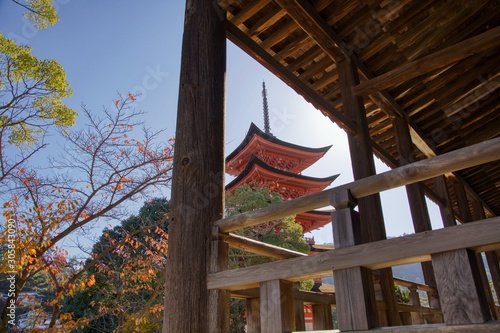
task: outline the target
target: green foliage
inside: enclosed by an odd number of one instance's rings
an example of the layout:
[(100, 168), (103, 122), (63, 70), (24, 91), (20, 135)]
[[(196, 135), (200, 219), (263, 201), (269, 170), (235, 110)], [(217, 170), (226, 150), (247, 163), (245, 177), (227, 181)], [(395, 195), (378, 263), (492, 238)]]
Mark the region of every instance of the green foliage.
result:
[[(28, 10), (25, 15), (36, 28), (40, 29), (44, 29), (50, 26), (55, 24), (58, 20), (57, 14), (55, 9), (53, 6), (53, 0), (26, 0), (27, 4), (26, 6)], [(19, 4), (21, 2), (13, 1)]]
[[(303, 238), (301, 226), (295, 222), (295, 216), (285, 218), (273, 221), (257, 226), (245, 228), (234, 232), (243, 236), (288, 249), (305, 253), (309, 252), (310, 248)], [(228, 193), (226, 197), (226, 208), (228, 215), (234, 215), (264, 207), (281, 202), (282, 198), (278, 193), (272, 192), (265, 188), (252, 187), (246, 184), (236, 187), (234, 193)], [(273, 259), (248, 253), (240, 250), (230, 249), (230, 264), (233, 268), (250, 266), (269, 262), (274, 260)], [(246, 322), (244, 315), (245, 305), (244, 301), (238, 300), (232, 300), (231, 304), (230, 325), (230, 333), (243, 333)], [(301, 281), (301, 290), (310, 290), (314, 284), (313, 280)]]
[(399, 286), (395, 286), (396, 299), (398, 303), (407, 304), (411, 303), (410, 302), (409, 290), (403, 288)]
[(64, 129), (73, 125), (76, 117), (76, 112), (64, 104), (61, 100), (71, 96), (72, 92), (67, 81), (63, 67), (55, 60), (40, 60), (32, 55), (30, 47), (17, 45), (14, 41), (6, 38), (0, 32), (0, 125), (4, 130), (1, 135), (7, 135), (8, 143), (13, 144), (19, 147), (25, 144), (34, 144), (43, 133), (46, 127), (53, 125)]

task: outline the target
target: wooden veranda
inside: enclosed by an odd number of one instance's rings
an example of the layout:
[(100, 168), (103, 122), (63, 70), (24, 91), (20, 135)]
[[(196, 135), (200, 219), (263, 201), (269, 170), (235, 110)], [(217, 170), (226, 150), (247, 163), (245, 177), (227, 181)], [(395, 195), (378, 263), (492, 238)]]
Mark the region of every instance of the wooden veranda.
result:
[[(247, 298), (248, 332), (292, 332), (304, 330), (303, 302), (313, 304), (314, 329), (331, 330), (330, 307), (336, 305), (340, 332), (347, 332), (500, 332), (499, 310), (491, 291), (500, 296), (500, 110), (500, 46), (500, 2), (492, 0), (187, 0), (185, 19), (178, 112), (165, 302), (166, 306), (163, 333), (228, 332), (230, 296)], [(226, 37), (280, 78), (347, 133), (355, 181), (332, 189), (233, 217), (224, 219), (224, 113)], [(336, 209), (332, 214), (335, 249), (311, 257), (231, 234), (234, 230), (329, 205)], [(415, 234), (387, 240), (379, 193), (400, 186), (406, 186)], [(281, 259), (273, 263), (228, 271), (228, 246)], [(308, 278), (328, 276), (334, 274), (335, 295), (296, 291), (294, 283)], [(421, 262), (426, 284), (417, 284), (393, 278), (391, 266)], [(444, 228), (432, 230), (425, 200), (425, 195), (440, 207)], [(394, 284), (410, 289), (411, 305), (397, 304)], [(375, 175), (373, 154), (394, 170)], [(429, 307), (420, 305), (417, 289), (427, 292)], [(488, 283), (488, 271), (494, 288)]]

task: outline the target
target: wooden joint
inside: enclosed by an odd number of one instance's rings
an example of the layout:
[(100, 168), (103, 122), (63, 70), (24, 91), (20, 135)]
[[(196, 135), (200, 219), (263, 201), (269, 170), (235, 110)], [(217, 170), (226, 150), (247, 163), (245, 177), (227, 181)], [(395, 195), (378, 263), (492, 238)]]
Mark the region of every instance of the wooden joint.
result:
[(347, 208), (352, 209), (356, 207), (358, 203), (357, 204), (357, 199), (354, 197), (349, 189), (345, 189), (340, 191), (334, 192), (330, 195), (330, 203), (336, 210), (345, 209)]

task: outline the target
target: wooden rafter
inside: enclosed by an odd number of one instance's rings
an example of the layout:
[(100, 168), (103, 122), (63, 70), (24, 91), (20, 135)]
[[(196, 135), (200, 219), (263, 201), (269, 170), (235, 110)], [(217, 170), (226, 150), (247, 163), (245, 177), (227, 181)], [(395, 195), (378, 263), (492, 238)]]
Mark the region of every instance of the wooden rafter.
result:
[(457, 62), (470, 56), (500, 45), (500, 27), (496, 27), (478, 35), (419, 59), (404, 64), (399, 67), (377, 77), (361, 83), (353, 89), (354, 93), (361, 95), (369, 95), (385, 89), (399, 85), (417, 76), (421, 75)]

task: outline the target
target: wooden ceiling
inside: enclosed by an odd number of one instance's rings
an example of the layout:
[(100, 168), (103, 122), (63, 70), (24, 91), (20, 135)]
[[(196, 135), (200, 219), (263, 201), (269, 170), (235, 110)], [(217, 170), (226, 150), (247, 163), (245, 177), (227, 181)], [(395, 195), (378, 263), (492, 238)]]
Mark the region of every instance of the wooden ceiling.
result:
[[(338, 0), (219, 0), (219, 7), (227, 11), (227, 34), (228, 38), (289, 85), (330, 119), (350, 133), (357, 128), (344, 114), (336, 63), (347, 59), (357, 66), (362, 81), (353, 91), (364, 98), (367, 119), (374, 153), (390, 166), (395, 167), (401, 164), (393, 126), (393, 119), (398, 116), (408, 122), (414, 147), (413, 159), (420, 160), (497, 137), (500, 133), (500, 46), (500, 0), (388, 0), (382, 1)], [(464, 183), (469, 201), (483, 204), (486, 216), (500, 215), (500, 161), (450, 174), (447, 179)], [(439, 201), (433, 182), (425, 182), (425, 188), (432, 199)], [(455, 213), (459, 220), (468, 220), (455, 204)], [(448, 186), (453, 203), (456, 195), (453, 186)]]

